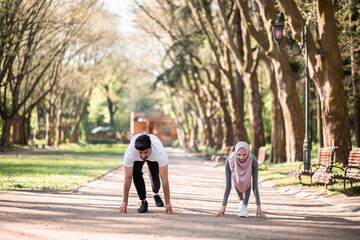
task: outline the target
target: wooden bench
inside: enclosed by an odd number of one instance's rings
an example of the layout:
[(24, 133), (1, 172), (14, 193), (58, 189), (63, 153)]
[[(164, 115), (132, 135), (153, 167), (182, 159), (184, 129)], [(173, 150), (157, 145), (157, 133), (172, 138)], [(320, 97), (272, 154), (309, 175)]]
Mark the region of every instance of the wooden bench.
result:
[(226, 154), (214, 154), (211, 156), (211, 160), (216, 162), (220, 162), (225, 161), (229, 154), (234, 151), (234, 146), (228, 146), (226, 149)]
[(350, 181), (351, 186), (352, 188), (352, 182), (360, 182), (360, 147), (356, 148), (355, 148), (350, 152), (348, 161), (348, 165), (344, 170), (343, 178), (344, 182), (344, 192), (346, 192), (346, 180)]
[(258, 164), (259, 166), (263, 164), (265, 167), (266, 170), (267, 168), (265, 163), (266, 159), (266, 154), (267, 150), (271, 149), (270, 148), (263, 146), (261, 146), (258, 150), (258, 156), (257, 161), (258, 159)]
[[(320, 183), (324, 183), (326, 187), (328, 184), (332, 184), (332, 181), (337, 177), (339, 178), (340, 176), (333, 173), (332, 171), (334, 167), (334, 154), (337, 148), (338, 147), (328, 147), (326, 148), (321, 148), (321, 157), (319, 153), (319, 161), (317, 164), (311, 165), (311, 170), (313, 173), (312, 178), (311, 177), (312, 182)], [(315, 168), (314, 172), (312, 168), (316, 167)]]
[(313, 181), (316, 182), (321, 182), (325, 183), (326, 179), (328, 178), (327, 173), (331, 173), (334, 161), (334, 154), (337, 147), (324, 147), (319, 149), (317, 163), (315, 164), (310, 165), (310, 169), (308, 170), (302, 169), (303, 163), (299, 164), (299, 169), (295, 170), (291, 170), (288, 174), (288, 177), (291, 178), (299, 179), (301, 184), (301, 177), (302, 175), (306, 175), (310, 176), (311, 186)]

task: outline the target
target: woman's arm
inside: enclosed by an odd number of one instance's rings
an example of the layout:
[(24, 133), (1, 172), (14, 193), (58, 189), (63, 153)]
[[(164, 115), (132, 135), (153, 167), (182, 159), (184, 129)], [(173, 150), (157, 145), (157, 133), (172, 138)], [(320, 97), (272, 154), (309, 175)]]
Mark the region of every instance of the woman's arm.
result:
[(253, 159), (252, 166), (253, 186), (253, 190), (256, 200), (257, 209), (256, 216), (259, 217), (266, 218), (266, 216), (262, 211), (261, 207), (260, 198), (258, 187), (258, 164), (257, 160), (253, 154), (252, 157), (252, 161)]
[(258, 188), (258, 163), (256, 157), (254, 155), (250, 155), (252, 156), (252, 174), (253, 180), (252, 182), (253, 186), (253, 190), (256, 200), (256, 205), (261, 205), (259, 193)]
[(218, 216), (226, 214), (225, 213), (227, 202), (231, 189), (231, 173), (229, 163), (229, 158), (228, 156), (225, 162), (225, 173), (226, 185), (223, 200), (221, 209), (213, 216)]
[(223, 200), (222, 205), (227, 205), (228, 198), (230, 193), (232, 184), (231, 181), (231, 173), (229, 163), (229, 156), (226, 160), (225, 165), (225, 171), (226, 185)]

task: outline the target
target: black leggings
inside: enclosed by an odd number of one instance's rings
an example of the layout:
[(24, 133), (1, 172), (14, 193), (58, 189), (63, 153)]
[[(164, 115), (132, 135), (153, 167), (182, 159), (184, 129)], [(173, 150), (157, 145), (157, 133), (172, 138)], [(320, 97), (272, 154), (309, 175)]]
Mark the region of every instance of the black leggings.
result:
[(239, 190), (235, 187), (238, 197), (239, 195), (240, 200), (243, 200), (243, 205), (247, 206), (249, 201), (251, 190), (251, 185), (246, 192), (244, 194), (238, 191)]
[(145, 162), (146, 162), (148, 167), (149, 173), (149, 177), (151, 182), (152, 190), (156, 195), (159, 191), (161, 184), (159, 176), (159, 166), (158, 162), (154, 162), (146, 160), (147, 161), (136, 161), (134, 162), (133, 171), (133, 179), (135, 187), (139, 196), (140, 200), (145, 200), (146, 198), (146, 190), (142, 169)]

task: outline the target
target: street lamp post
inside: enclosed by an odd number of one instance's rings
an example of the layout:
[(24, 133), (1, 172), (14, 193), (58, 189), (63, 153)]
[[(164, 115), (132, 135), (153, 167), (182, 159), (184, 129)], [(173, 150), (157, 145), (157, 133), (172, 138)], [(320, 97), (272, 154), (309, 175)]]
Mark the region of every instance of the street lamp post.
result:
[(294, 54), (290, 55), (281, 49), (280, 45), (283, 35), (284, 23), (278, 20), (274, 21), (276, 22), (272, 22), (272, 27), (274, 39), (277, 45), (277, 47), (281, 54), (285, 55), (290, 57), (295, 56), (300, 54), (303, 48), (305, 48), (305, 71), (306, 76), (305, 83), (305, 134), (303, 146), (303, 154), (304, 170), (310, 171), (310, 162), (311, 160), (310, 155), (311, 143), (309, 140), (309, 86), (310, 80), (308, 64), (308, 59), (307, 36), (307, 29), (306, 25), (305, 25), (301, 34), (302, 35), (301, 40), (301, 46), (299, 52)]

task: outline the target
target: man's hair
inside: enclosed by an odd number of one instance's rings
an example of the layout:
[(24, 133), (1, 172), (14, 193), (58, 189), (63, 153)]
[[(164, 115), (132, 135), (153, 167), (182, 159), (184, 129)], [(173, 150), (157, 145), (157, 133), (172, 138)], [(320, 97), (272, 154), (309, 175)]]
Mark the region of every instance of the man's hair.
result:
[(150, 148), (151, 146), (151, 142), (150, 137), (146, 134), (142, 134), (136, 138), (135, 143), (135, 148), (140, 151), (142, 151)]

